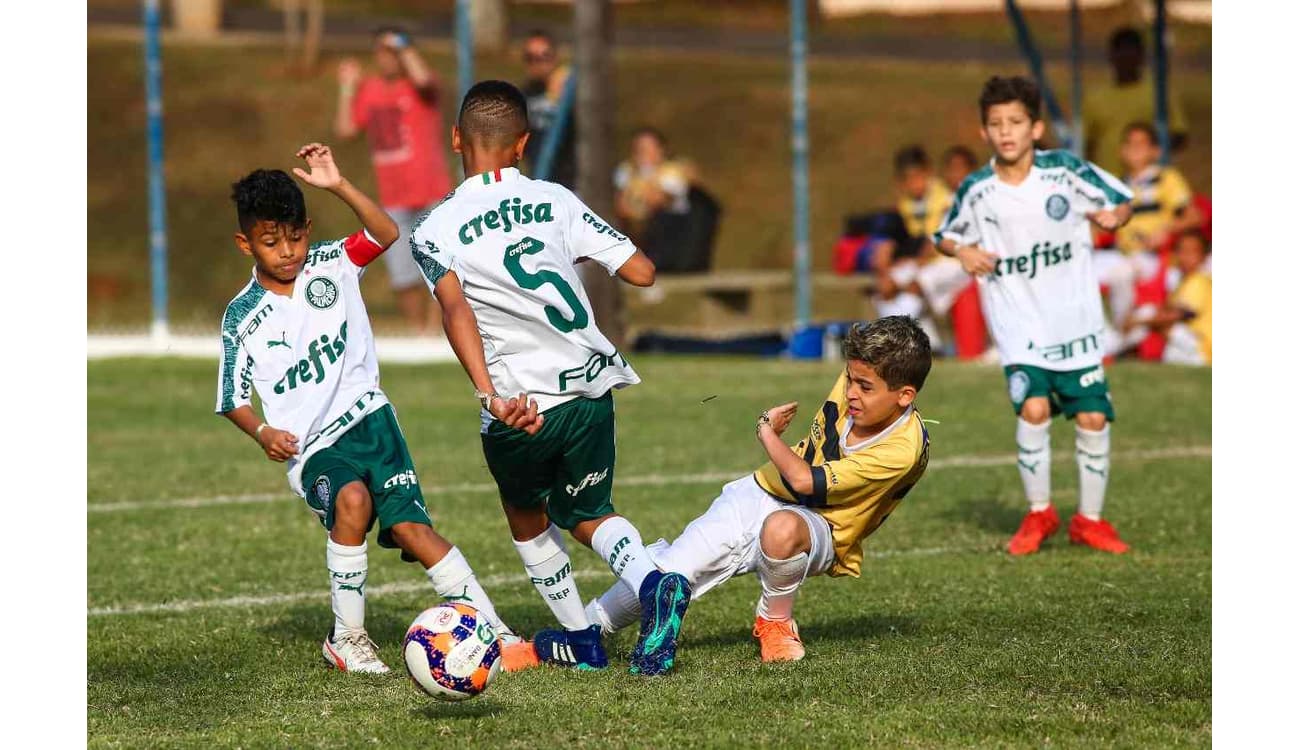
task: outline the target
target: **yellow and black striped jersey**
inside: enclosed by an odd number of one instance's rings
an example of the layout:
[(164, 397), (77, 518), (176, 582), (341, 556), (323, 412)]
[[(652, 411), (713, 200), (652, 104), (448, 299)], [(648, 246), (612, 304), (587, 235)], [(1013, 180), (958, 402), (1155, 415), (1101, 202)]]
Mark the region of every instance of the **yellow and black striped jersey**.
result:
[(918, 412), (910, 407), (890, 426), (874, 437), (855, 445), (847, 444), (853, 423), (847, 408), (847, 375), (842, 373), (814, 419), (808, 436), (793, 448), (812, 468), (813, 490), (807, 495), (795, 492), (771, 461), (755, 471), (754, 478), (764, 490), (781, 501), (806, 506), (824, 517), (831, 527), (836, 559), (827, 573), (834, 576), (860, 576), (863, 540), (877, 529), (922, 476), (928, 463), (929, 438)]

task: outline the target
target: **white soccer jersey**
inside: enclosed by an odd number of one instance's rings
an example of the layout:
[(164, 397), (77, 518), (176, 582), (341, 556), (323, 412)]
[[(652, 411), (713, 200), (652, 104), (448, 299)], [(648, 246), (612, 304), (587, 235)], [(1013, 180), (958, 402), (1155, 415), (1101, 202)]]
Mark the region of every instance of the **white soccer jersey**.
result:
[(363, 271), (351, 258), (373, 258), (381, 248), (364, 230), (344, 239), (312, 244), (290, 297), (267, 291), (254, 277), (227, 306), (222, 323), (222, 359), (220, 365), (216, 411), (221, 414), (250, 403), (254, 388), (262, 402), (264, 420), (271, 426), (296, 435), (300, 453), (288, 461), (289, 484), (302, 496), (301, 471), (308, 457), (332, 444), (363, 417), (389, 403), (379, 387), (379, 371), (369, 319), (358, 285)]
[(975, 244), (998, 257), (995, 272), (978, 277), (982, 309), (1004, 365), (1025, 364), (1059, 372), (1096, 366), (1102, 361), (1105, 323), (1097, 278), (1093, 267), (1091, 231), (1086, 214), (1130, 201), (1132, 195), (1122, 182), (1096, 166), (1065, 151), (1036, 151), (1029, 176), (1015, 187), (999, 180), (990, 164), (966, 177), (941, 228), (935, 235), (935, 242), (950, 238), (961, 245)]
[(485, 359), (495, 390), (502, 395), (530, 394), (542, 411), (581, 396), (599, 397), (612, 388), (641, 382), (634, 370), (597, 327), (589, 300), (574, 263), (582, 257), (601, 264), (611, 275), (637, 251), (633, 244), (592, 212), (577, 196), (561, 185), (528, 178), (512, 167), (470, 177), (418, 222), (410, 237), (411, 250), (431, 290), (448, 271), (454, 271), (477, 318)]

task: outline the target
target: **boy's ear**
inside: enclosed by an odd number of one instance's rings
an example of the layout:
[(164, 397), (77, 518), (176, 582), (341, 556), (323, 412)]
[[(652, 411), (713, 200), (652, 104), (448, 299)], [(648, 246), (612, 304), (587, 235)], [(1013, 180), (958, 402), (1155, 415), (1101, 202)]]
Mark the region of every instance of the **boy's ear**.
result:
[(452, 151), (455, 153), (462, 153), (462, 148), (461, 135), (458, 126), (453, 125), (452, 129), (451, 138)]
[(900, 407), (905, 408), (912, 404), (917, 394), (917, 390), (912, 385), (904, 385), (898, 390), (897, 402)]
[(251, 244), (246, 235), (241, 232), (238, 232), (234, 234), (235, 243), (243, 255), (252, 256)]
[(514, 145), (514, 153), (517, 162), (523, 159), (525, 148), (528, 141), (531, 135), (531, 131), (525, 131), (517, 140)]
[(1031, 134), (1034, 141), (1037, 142), (1041, 140), (1045, 131), (1045, 122), (1040, 119), (1034, 121), (1031, 127)]
[(303, 231), (305, 236), (310, 236), (313, 225), (312, 219), (309, 217), (305, 219), (303, 227)]

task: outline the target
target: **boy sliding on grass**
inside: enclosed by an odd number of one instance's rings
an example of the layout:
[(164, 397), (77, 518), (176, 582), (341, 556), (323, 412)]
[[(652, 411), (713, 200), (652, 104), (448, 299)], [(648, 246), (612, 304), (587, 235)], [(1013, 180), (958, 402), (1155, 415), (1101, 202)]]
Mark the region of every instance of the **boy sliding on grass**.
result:
[[(660, 572), (649, 559), (637, 529), (613, 508), (615, 449), (613, 389), (640, 382), (629, 363), (599, 330), (574, 264), (589, 259), (631, 284), (648, 287), (654, 280), (654, 263), (560, 184), (528, 179), (516, 167), (529, 139), (526, 103), (518, 89), (502, 81), (483, 81), (466, 92), (453, 133), (452, 149), (461, 155), (467, 179), (417, 224), (411, 238), (411, 250), (442, 310), (447, 337), (472, 382), (481, 406), (481, 438), (486, 462), (496, 482), (512, 537), (530, 578), (563, 629), (540, 631), (531, 644), (505, 649), (505, 668), (514, 669), (541, 661), (581, 668), (603, 668), (608, 664), (597, 625), (587, 620), (560, 529), (597, 553), (646, 613), (631, 661), (632, 673), (658, 675), (673, 667), (680, 625), (690, 599), (690, 586), (680, 574)], [(500, 419), (503, 401), (497, 393), (526, 393), (537, 398), (519, 418), (535, 435), (511, 430)]]
[[(234, 238), (240, 251), (255, 260), (252, 278), (226, 308), (222, 324), (222, 349), (216, 410), (258, 442), (270, 460), (287, 463), (289, 483), (330, 532), (325, 549), (335, 621), (321, 648), (326, 663), (343, 671), (388, 673), (364, 627), (367, 568), (366, 534), (378, 519), (380, 547), (401, 547), (405, 559), (419, 560), (438, 595), (467, 602), (486, 615), (506, 641), (519, 640), (501, 621), (462, 553), (432, 529), (408, 449), (394, 411), (381, 389), (373, 337), (358, 284), (364, 269), (398, 238), (397, 225), (371, 200), (339, 174), (329, 148), (315, 142), (298, 150), (311, 172), (296, 167), (293, 172), (306, 183), (333, 193), (353, 210), (364, 228), (345, 238), (307, 246), (311, 230), (301, 190), (284, 171), (256, 170), (232, 186), (240, 229)], [(250, 406), (254, 389), (262, 401), (265, 421)]]
[[(762, 412), (756, 425), (757, 439), (771, 460), (752, 474), (728, 483), (704, 514), (690, 523), (670, 546), (663, 539), (647, 548), (660, 568), (680, 571), (691, 583), (694, 598), (735, 576), (757, 571), (761, 589), (753, 630), (764, 662), (801, 660), (805, 652), (792, 613), (797, 590), (808, 576), (860, 576), (863, 541), (882, 524), (922, 476), (928, 463), (929, 438), (913, 403), (931, 368), (930, 340), (915, 321), (907, 316), (893, 316), (852, 327), (842, 346), (847, 365), (815, 415), (809, 435), (792, 449), (781, 438), (796, 412), (798, 403), (787, 403)], [(609, 633), (636, 621), (640, 604), (617, 585), (587, 606), (588, 617)]]
[(1036, 151), (1033, 144), (1043, 136), (1039, 89), (1027, 79), (993, 77), (986, 83), (980, 97), (983, 137), (995, 153), (990, 163), (964, 179), (944, 224), (933, 238), (940, 252), (958, 258), (967, 272), (978, 277), (981, 305), (1008, 379), (1010, 400), (1018, 417), (1015, 436), (1019, 469), (1030, 509), (1007, 548), (1013, 556), (1034, 553), (1060, 526), (1050, 495), (1050, 418), (1059, 412), (1076, 421), (1076, 452), (1080, 481), (1080, 506), (1069, 527), (1070, 541), (1117, 554), (1129, 549), (1101, 514), (1109, 469), (1110, 439), (1108, 423), (1115, 418), (1101, 359), (1108, 332), (1095, 271), (1089, 221), (1108, 232), (1123, 226), (1131, 216), (1131, 193), (1117, 178), (1063, 150)]

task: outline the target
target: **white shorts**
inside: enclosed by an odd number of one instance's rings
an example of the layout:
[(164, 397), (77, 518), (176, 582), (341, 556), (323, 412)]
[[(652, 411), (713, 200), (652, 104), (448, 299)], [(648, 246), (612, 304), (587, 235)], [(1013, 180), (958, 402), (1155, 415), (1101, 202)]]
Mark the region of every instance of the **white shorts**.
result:
[(386, 207), (384, 209), (399, 227), (399, 238), (383, 253), (392, 289), (400, 290), (415, 286), (423, 286), (424, 280), (410, 250), (409, 241), (415, 223), (426, 209), (417, 209)]
[(647, 546), (647, 550), (660, 569), (680, 573), (689, 579), (693, 600), (732, 577), (755, 572), (760, 558), (759, 536), (765, 519), (773, 513), (782, 510), (796, 513), (807, 523), (811, 541), (807, 576), (823, 574), (834, 562), (834, 546), (830, 527), (824, 518), (805, 507), (781, 502), (765, 492), (750, 474), (727, 484), (706, 512), (691, 522), (670, 545), (663, 539)]

